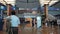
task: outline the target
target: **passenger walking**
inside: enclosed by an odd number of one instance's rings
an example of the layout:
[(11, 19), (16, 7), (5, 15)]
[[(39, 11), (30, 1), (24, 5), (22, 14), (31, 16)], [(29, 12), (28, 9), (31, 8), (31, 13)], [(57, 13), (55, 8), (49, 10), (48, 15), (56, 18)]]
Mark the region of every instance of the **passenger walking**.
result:
[(10, 16), (6, 17), (7, 21), (9, 18), (10, 24), (11, 22), (11, 27), (9, 28), (11, 28), (9, 33), (9, 34), (12, 34), (12, 33), (10, 33), (12, 30), (13, 33), (13, 34), (17, 34), (18, 34), (18, 30), (20, 27), (20, 22), (19, 18), (15, 15), (15, 11), (12, 11)]

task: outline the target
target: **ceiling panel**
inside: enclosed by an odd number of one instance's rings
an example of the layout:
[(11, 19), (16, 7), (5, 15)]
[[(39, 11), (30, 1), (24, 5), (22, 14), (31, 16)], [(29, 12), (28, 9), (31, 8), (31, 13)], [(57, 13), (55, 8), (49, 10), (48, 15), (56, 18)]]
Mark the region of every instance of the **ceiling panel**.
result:
[(49, 6), (50, 6), (59, 1), (60, 0), (39, 0), (42, 7), (44, 4), (49, 4)]
[(60, 8), (60, 1), (58, 2), (54, 4), (56, 5), (53, 5), (53, 7)]
[(39, 3), (39, 0), (27, 0), (29, 1), (25, 0), (17, 0), (16, 2), (16, 6), (22, 8), (34, 8), (38, 7)]
[[(15, 5), (15, 3), (17, 7), (22, 8), (34, 8), (38, 7), (38, 6), (40, 3), (42, 7), (44, 4), (48, 4), (49, 2), (49, 6), (50, 6), (59, 1), (60, 0), (5, 0), (8, 4), (10, 4)], [(3, 2), (3, 0), (0, 0), (1, 3), (5, 4), (5, 2)], [(58, 5), (59, 5), (59, 4), (58, 3)]]
[(0, 1), (1, 3), (6, 4), (4, 1), (8, 2), (6, 3), (9, 4), (15, 5), (15, 0), (3, 0), (5, 1), (1, 0)]

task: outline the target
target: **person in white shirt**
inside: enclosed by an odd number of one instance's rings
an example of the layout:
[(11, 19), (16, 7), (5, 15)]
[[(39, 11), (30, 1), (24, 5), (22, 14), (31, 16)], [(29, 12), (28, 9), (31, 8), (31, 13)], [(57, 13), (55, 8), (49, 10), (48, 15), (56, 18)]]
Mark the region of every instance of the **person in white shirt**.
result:
[[(15, 11), (12, 11), (11, 14), (11, 16), (6, 17), (7, 21), (9, 19), (11, 20), (9, 20), (11, 24), (11, 27), (13, 34), (18, 34), (18, 28), (20, 28), (20, 22), (19, 18), (15, 15)], [(11, 34), (10, 32), (9, 34)]]

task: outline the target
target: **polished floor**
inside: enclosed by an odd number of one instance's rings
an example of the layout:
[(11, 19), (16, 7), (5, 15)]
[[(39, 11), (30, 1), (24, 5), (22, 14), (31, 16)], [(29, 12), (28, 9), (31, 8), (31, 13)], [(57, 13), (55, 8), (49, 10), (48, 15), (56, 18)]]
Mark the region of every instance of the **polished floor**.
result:
[(21, 33), (19, 34), (25, 34), (23, 33), (30, 34), (59, 34), (59, 27), (57, 26), (48, 26), (50, 27), (43, 25), (41, 28), (37, 29), (34, 27), (35, 28), (30, 28), (26, 27), (23, 29), (21, 29)]
[[(60, 28), (57, 26), (47, 26), (43, 25), (42, 27), (37, 29), (36, 27), (31, 27), (21, 26), (20, 31), (19, 29), (19, 34), (60, 34)], [(2, 31), (0, 31), (0, 34), (6, 34), (6, 32)]]

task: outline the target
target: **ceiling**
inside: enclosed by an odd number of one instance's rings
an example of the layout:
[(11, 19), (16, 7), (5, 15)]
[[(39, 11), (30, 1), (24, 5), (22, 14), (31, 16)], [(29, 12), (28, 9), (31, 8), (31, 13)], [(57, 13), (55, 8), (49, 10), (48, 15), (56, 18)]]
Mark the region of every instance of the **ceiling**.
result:
[[(15, 0), (4, 0), (4, 1), (3, 0), (0, 0), (0, 3), (6, 4), (7, 3), (7, 4), (12, 4), (12, 5), (15, 5)], [(4, 1), (6, 1), (4, 2)], [(7, 2), (5, 3), (5, 2)]]
[(49, 4), (49, 6), (53, 5), (54, 4), (60, 0), (40, 0), (41, 7), (42, 6), (45, 4)]
[(17, 7), (24, 8), (37, 8), (39, 4), (39, 0), (17, 0), (16, 3)]
[(52, 6), (56, 8), (60, 8), (60, 1), (56, 3), (52, 5)]
[[(44, 6), (44, 4), (49, 4), (49, 6), (53, 5), (54, 4), (60, 0), (4, 0), (9, 4), (16, 5), (17, 7), (22, 8), (36, 8), (41, 5), (42, 6)], [(3, 0), (0, 0), (1, 3), (6, 4)], [(58, 6), (60, 4), (59, 2)]]

